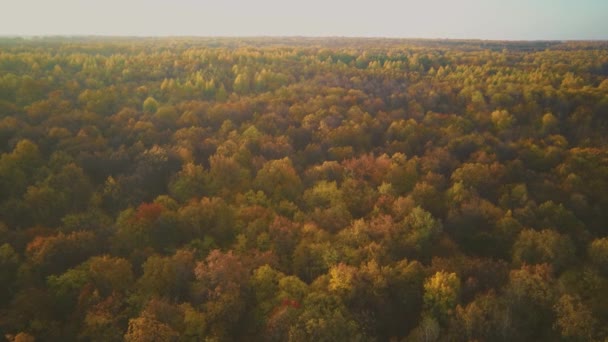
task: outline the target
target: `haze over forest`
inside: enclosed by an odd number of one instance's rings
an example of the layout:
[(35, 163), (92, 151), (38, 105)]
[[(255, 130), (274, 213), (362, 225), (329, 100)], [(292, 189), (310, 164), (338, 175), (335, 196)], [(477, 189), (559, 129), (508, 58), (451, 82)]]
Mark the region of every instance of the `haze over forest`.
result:
[(162, 0), (59, 0), (53, 1), (31, 0), (8, 0), (0, 16), (0, 35), (81, 35), (130, 36), (330, 36), (365, 37), (480, 39), (501, 40), (608, 40), (608, 2), (601, 0), (509, 0), (465, 0), (461, 1), (443, 0), (378, 0), (374, 1), (320, 0), (299, 1), (289, 0), (228, 0), (224, 1)]

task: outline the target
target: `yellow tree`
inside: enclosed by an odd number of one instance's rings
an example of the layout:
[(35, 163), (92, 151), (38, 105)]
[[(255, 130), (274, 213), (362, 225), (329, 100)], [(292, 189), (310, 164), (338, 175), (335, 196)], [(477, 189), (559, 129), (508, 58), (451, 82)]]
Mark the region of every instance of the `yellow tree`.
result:
[(450, 273), (442, 271), (439, 271), (425, 281), (424, 286), (424, 297), (423, 295), (425, 309), (440, 322), (445, 323), (457, 305), (460, 291), (460, 278), (454, 273)]

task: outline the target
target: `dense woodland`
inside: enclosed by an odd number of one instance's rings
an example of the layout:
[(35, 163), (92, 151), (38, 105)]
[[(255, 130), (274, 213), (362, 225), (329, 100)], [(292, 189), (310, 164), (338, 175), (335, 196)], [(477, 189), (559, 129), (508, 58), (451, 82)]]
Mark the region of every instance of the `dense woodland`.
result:
[(288, 38), (261, 39), (1, 38), (0, 47), (0, 331), (10, 341), (424, 341), (607, 341), (608, 331), (608, 44), (600, 42), (511, 42)]

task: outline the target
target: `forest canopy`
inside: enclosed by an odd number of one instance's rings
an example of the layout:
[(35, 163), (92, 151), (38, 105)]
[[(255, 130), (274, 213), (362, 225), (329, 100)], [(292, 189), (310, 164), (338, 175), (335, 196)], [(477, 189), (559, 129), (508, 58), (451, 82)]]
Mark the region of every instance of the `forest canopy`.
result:
[(512, 42), (433, 40), (289, 38), (47, 38), (0, 38), (0, 334), (11, 341), (602, 341), (608, 337), (608, 46), (603, 42)]

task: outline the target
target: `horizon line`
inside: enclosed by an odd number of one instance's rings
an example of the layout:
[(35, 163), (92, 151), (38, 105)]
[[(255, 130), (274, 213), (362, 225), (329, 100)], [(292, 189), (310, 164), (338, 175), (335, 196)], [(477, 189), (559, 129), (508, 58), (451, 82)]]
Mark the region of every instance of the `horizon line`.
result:
[(288, 38), (303, 39), (368, 39), (391, 40), (418, 40), (441, 41), (469, 41), (492, 42), (608, 42), (608, 38), (600, 39), (593, 38), (559, 39), (528, 39), (506, 38), (464, 38), (442, 37), (418, 37), (396, 36), (375, 36), (371, 35), (367, 36), (331, 35), (184, 35), (178, 34), (156, 35), (120, 34), (0, 34), (0, 38), (18, 38), (31, 39), (60, 38), (120, 38), (143, 39), (149, 39), (202, 38), (231, 39), (249, 39), (253, 38), (276, 39), (284, 39)]

